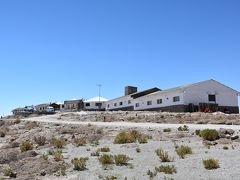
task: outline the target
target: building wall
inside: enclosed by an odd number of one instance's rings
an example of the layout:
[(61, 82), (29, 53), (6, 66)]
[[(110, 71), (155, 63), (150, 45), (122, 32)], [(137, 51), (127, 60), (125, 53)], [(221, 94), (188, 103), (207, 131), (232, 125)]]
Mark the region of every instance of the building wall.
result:
[(76, 100), (72, 101), (65, 101), (64, 104), (64, 110), (69, 111), (78, 111), (82, 109), (83, 108), (83, 104), (82, 100)]
[[(133, 101), (133, 99), (130, 95), (128, 96), (121, 97), (113, 100), (108, 101), (106, 104), (107, 104), (106, 106), (106, 110), (123, 110), (127, 108), (128, 109), (129, 107), (134, 106)], [(122, 105), (120, 105), (120, 102), (122, 102)], [(129, 102), (129, 101), (131, 101), (130, 105)], [(113, 105), (116, 103), (116, 106)]]
[(190, 87), (185, 90), (184, 95), (184, 104), (187, 105), (191, 103), (195, 105), (199, 105), (199, 103), (215, 103), (215, 102), (209, 102), (208, 96), (209, 94), (216, 95), (216, 103), (217, 104), (220, 106), (226, 106), (237, 107), (238, 105), (238, 97), (236, 92), (231, 89), (220, 84), (214, 81), (209, 81), (204, 83), (203, 83), (196, 86)]
[[(96, 106), (96, 103), (100, 103), (99, 102), (99, 101), (96, 102), (84, 102), (84, 109), (89, 110), (98, 110), (99, 108), (99, 106)], [(101, 103), (102, 103), (101, 109), (105, 109), (106, 107), (106, 102), (100, 102)], [(90, 106), (86, 106), (86, 104), (90, 103), (88, 104), (90, 104)]]
[[(155, 93), (151, 95), (145, 96), (138, 98), (133, 101), (134, 103), (134, 110), (151, 110), (155, 109), (164, 110), (171, 109), (171, 110), (168, 111), (172, 111), (172, 110), (171, 106), (173, 106), (184, 105), (183, 94), (183, 92), (179, 91), (174, 92), (168, 93), (169, 92), (163, 93), (164, 92)], [(180, 101), (176, 102), (173, 102), (173, 97), (175, 97), (178, 96), (180, 97)], [(162, 99), (162, 103), (161, 104), (157, 104), (157, 100), (159, 99)], [(147, 104), (148, 101), (152, 101), (152, 104), (150, 105)], [(139, 103), (139, 107), (136, 107), (136, 103)], [(164, 107), (168, 107), (169, 108), (164, 108)]]

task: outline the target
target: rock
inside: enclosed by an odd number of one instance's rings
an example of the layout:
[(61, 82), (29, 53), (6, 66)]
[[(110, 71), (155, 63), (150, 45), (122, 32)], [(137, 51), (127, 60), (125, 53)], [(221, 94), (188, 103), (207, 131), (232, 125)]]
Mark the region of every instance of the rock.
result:
[(232, 137), (231, 135), (231, 140), (235, 140), (239, 139), (239, 136), (237, 135), (233, 135)]
[(24, 152), (17, 156), (17, 159), (20, 160), (31, 157), (36, 157), (38, 154), (34, 151), (26, 151), (28, 152)]
[(228, 133), (226, 136), (227, 139), (231, 139), (231, 137)]
[(235, 131), (231, 129), (227, 129), (227, 134), (232, 135), (236, 132)]
[(10, 176), (8, 177), (13, 178), (17, 178), (17, 173), (15, 172), (11, 172)]
[(41, 170), (40, 175), (42, 176), (46, 176), (46, 171), (45, 170)]
[(0, 151), (0, 164), (7, 164), (13, 161), (17, 161), (17, 156), (19, 155), (19, 151), (14, 149), (4, 149)]
[(19, 147), (20, 143), (19, 143), (15, 141), (10, 143), (11, 147), (11, 148), (15, 148)]
[(219, 133), (219, 137), (222, 138), (231, 138), (229, 137), (235, 133), (235, 131), (231, 129), (225, 129), (221, 128), (218, 132)]

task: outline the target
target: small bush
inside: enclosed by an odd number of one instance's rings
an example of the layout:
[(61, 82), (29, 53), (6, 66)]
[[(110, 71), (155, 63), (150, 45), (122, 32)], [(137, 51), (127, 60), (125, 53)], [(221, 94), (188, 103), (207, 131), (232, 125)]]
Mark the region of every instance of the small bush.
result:
[(13, 172), (11, 168), (9, 167), (4, 169), (3, 170), (3, 175), (9, 177), (10, 177)]
[(171, 129), (169, 128), (167, 128), (162, 131), (166, 133), (167, 133), (171, 132)]
[(46, 161), (48, 160), (48, 155), (46, 154), (42, 154), (41, 158)]
[(176, 151), (176, 152), (179, 156), (179, 158), (180, 156), (183, 160), (187, 154), (192, 154), (192, 149), (190, 147), (186, 146), (181, 146), (177, 148)]
[(200, 136), (201, 130), (196, 130), (195, 133), (197, 136)]
[(138, 142), (141, 144), (145, 144), (148, 143), (148, 137), (143, 135), (142, 136), (138, 138)]
[(105, 155), (103, 155), (99, 158), (99, 162), (103, 165), (110, 165), (114, 164), (114, 157), (111, 155), (103, 154)]
[(114, 155), (115, 164), (118, 166), (124, 166), (128, 164), (128, 160), (129, 161), (132, 159), (126, 155), (122, 154), (120, 154), (115, 156)]
[(58, 148), (63, 148), (65, 145), (65, 140), (61, 138), (59, 139), (53, 139), (53, 142), (52, 142), (55, 147)]
[(181, 125), (178, 129), (178, 131), (189, 131), (189, 127), (185, 125), (182, 127)]
[(203, 160), (203, 162), (205, 169), (210, 170), (216, 169), (220, 168), (218, 160), (212, 159), (206, 159), (208, 160)]
[(224, 145), (223, 150), (229, 150), (229, 147), (225, 146)]
[(52, 155), (50, 156), (54, 155), (54, 151), (52, 150), (48, 150), (48, 155)]
[(168, 166), (170, 165), (164, 166), (163, 165), (158, 168), (155, 168), (157, 172), (168, 174), (172, 174), (177, 173), (177, 171), (175, 167), (176, 166)]
[(16, 124), (20, 124), (21, 122), (20, 118), (18, 116), (14, 122)]
[(200, 132), (200, 136), (204, 139), (202, 140), (214, 141), (218, 139), (219, 139), (219, 135), (217, 131), (218, 130), (212, 129), (204, 129), (206, 130), (203, 130)]
[(108, 147), (104, 147), (98, 150), (101, 152), (110, 152), (110, 148)]
[(40, 136), (38, 137), (34, 137), (34, 139), (35, 143), (39, 145), (40, 146), (44, 146), (46, 143), (46, 138), (44, 136)]
[(97, 151), (92, 153), (91, 152), (91, 156), (94, 156), (99, 157), (100, 155), (99, 151)]
[(157, 176), (157, 172), (155, 171), (156, 172), (152, 172), (150, 169), (149, 171), (148, 169), (147, 174), (150, 178), (151, 179)]
[(121, 131), (115, 138), (114, 143), (117, 144), (121, 144), (132, 143), (136, 141), (135, 137), (130, 133), (129, 133), (125, 131)]
[(57, 163), (58, 162), (63, 160), (62, 151), (60, 150), (56, 150), (55, 152), (54, 150), (53, 157), (54, 155), (54, 159)]
[(141, 144), (149, 142), (148, 141), (149, 137), (146, 135), (142, 134), (136, 130), (133, 130), (129, 132), (123, 131), (121, 131), (115, 138), (114, 143), (116, 144), (120, 144), (133, 143), (137, 141)]
[(78, 171), (82, 171), (86, 170), (86, 162), (87, 162), (89, 158), (84, 158), (80, 157), (82, 158), (77, 159), (79, 158), (75, 158), (71, 161), (74, 167), (74, 170)]
[(162, 162), (171, 162), (172, 161), (169, 156), (167, 152), (166, 152), (161, 149), (158, 149), (155, 151), (157, 155), (160, 159)]
[(136, 148), (136, 152), (139, 153), (141, 152), (141, 149), (140, 148)]
[(24, 142), (23, 141), (20, 145), (20, 149), (22, 153), (23, 152), (29, 151), (33, 149), (33, 147), (32, 143), (31, 143), (28, 141)]
[(81, 138), (76, 138), (74, 141), (74, 143), (77, 147), (86, 145), (87, 143), (87, 142), (86, 138), (80, 137)]

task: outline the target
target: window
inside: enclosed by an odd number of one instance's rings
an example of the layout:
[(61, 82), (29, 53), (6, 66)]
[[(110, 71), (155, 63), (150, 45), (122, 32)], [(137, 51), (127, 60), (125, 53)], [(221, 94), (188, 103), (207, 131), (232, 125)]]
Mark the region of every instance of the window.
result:
[(157, 104), (162, 104), (162, 99), (157, 99)]
[(139, 107), (140, 105), (141, 104), (137, 103), (136, 102), (135, 107)]
[(173, 102), (179, 102), (180, 100), (180, 96), (177, 96), (173, 97)]
[(128, 100), (128, 104), (131, 104), (131, 100)]
[(108, 104), (107, 107), (110, 108), (110, 104)]
[(86, 103), (86, 107), (89, 107), (90, 105), (90, 103)]
[(96, 108), (97, 107), (101, 107), (102, 105), (102, 103), (95, 103)]
[(147, 101), (147, 105), (149, 106), (152, 105), (152, 101)]
[(123, 102), (120, 102), (119, 105), (122, 106), (123, 104)]
[(216, 102), (216, 95), (208, 95), (208, 98), (210, 102)]
[(117, 103), (114, 103), (115, 108), (117, 105)]

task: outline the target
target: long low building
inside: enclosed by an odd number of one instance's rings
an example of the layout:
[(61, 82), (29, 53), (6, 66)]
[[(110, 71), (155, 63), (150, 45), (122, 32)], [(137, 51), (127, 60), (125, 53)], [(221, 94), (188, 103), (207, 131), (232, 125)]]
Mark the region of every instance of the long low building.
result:
[(197, 83), (192, 84), (165, 90), (161, 90), (156, 88), (140, 92), (135, 92), (131, 94), (125, 94), (125, 96), (108, 101), (106, 110), (134, 110), (138, 111), (143, 110), (149, 110), (173, 112), (195, 112), (199, 111), (204, 112), (211, 112), (220, 111), (226, 113), (239, 113), (238, 98), (240, 94), (238, 91), (231, 88), (217, 81), (211, 79), (211, 80), (204, 81)]

